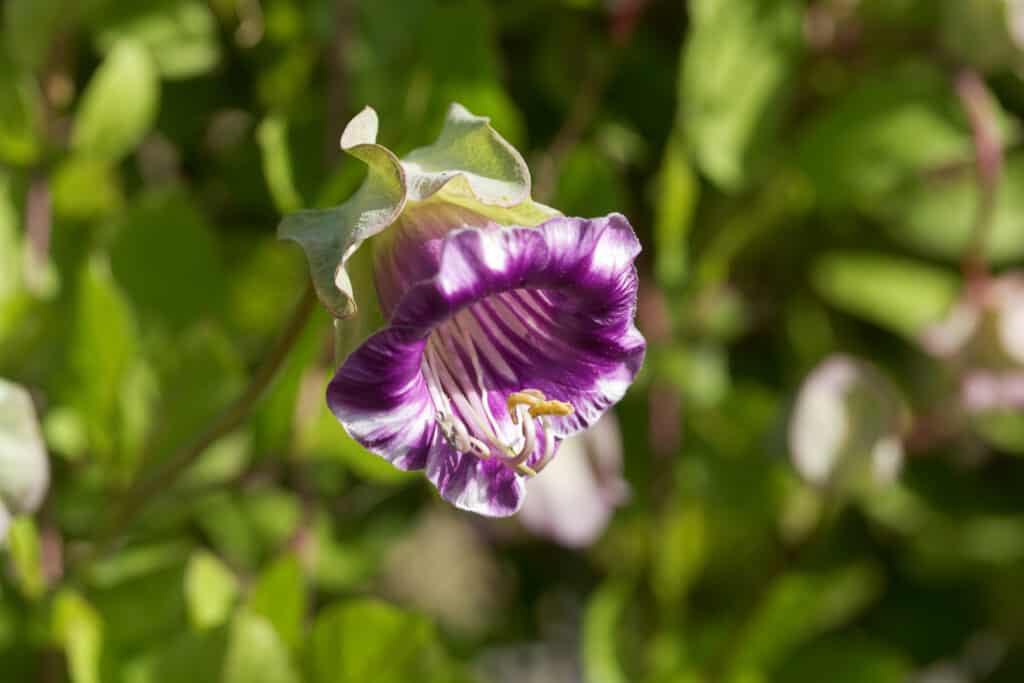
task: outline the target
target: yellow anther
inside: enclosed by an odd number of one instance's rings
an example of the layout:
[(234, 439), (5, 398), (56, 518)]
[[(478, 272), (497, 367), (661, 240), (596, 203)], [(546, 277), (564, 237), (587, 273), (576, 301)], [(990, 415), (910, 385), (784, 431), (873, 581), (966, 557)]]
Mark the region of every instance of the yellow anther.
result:
[(520, 406), (534, 406), (544, 401), (545, 397), (542, 393), (536, 390), (527, 389), (522, 391), (512, 393), (508, 396), (507, 403), (507, 408), (513, 424), (519, 425), (519, 420), (517, 408)]
[(554, 400), (545, 400), (531, 406), (528, 413), (534, 418), (542, 416), (566, 416), (572, 414), (574, 409), (572, 405), (565, 402)]

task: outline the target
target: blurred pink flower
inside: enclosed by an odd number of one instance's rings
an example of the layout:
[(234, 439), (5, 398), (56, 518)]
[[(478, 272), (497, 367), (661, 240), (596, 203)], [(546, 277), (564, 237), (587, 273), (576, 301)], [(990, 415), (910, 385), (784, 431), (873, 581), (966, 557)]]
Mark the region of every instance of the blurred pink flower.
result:
[(597, 540), (607, 526), (616, 508), (629, 499), (629, 486), (622, 477), (623, 443), (618, 421), (612, 412), (608, 412), (587, 431), (572, 436), (562, 443), (560, 454), (543, 472), (528, 482), (528, 496), (518, 518), (531, 531), (568, 547), (585, 547)]

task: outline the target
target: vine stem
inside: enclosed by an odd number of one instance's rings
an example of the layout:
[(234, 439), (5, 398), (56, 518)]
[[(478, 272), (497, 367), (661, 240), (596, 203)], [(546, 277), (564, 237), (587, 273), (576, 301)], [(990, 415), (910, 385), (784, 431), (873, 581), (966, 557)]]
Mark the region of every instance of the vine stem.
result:
[(997, 117), (993, 105), (993, 97), (981, 76), (974, 69), (963, 68), (956, 76), (954, 85), (972, 131), (979, 196), (976, 218), (962, 262), (962, 270), (969, 287), (986, 282), (989, 276), (986, 253), (996, 206), (997, 194), (1003, 167), (1003, 152)]
[(126, 493), (108, 528), (100, 535), (91, 553), (93, 557), (109, 549), (130, 525), (147, 504), (172, 487), (176, 480), (196, 462), (209, 446), (241, 425), (270, 385), (301, 335), (315, 308), (316, 296), (311, 282), (306, 288), (279, 337), (241, 395), (231, 404), (192, 442), (182, 447), (171, 456), (155, 474), (148, 478), (138, 480)]

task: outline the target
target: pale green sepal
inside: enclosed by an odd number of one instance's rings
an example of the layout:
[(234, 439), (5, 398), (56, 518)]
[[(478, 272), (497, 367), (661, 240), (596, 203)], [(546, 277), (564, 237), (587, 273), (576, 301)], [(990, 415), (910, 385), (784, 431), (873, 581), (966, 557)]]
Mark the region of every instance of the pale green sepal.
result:
[(405, 205), (406, 197), (404, 173), (400, 161), (391, 151), (375, 142), (378, 125), (376, 111), (366, 106), (346, 127), (341, 138), (342, 149), (368, 165), (368, 175), (363, 184), (347, 202), (331, 209), (299, 211), (285, 216), (278, 228), (278, 237), (298, 242), (306, 253), (315, 287), (320, 300), (336, 318), (349, 318), (357, 312), (350, 279), (345, 270), (345, 263), (364, 240), (379, 232), (395, 221)]
[(371, 107), (365, 107), (346, 127), (341, 138), (342, 149), (368, 165), (368, 175), (360, 189), (344, 204), (330, 209), (302, 211), (285, 216), (278, 229), (279, 238), (296, 241), (305, 250), (316, 290), (322, 302), (336, 318), (347, 318), (357, 313), (351, 283), (344, 264), (364, 241), (393, 224), (409, 202), (446, 201), (474, 211), (499, 224), (535, 225), (560, 213), (530, 199), (531, 180), (528, 167), (521, 155), (491, 127), (487, 118), (475, 116), (459, 104), (452, 104), (440, 135), (434, 144), (415, 150), (401, 160), (387, 148), (376, 143), (379, 117)]

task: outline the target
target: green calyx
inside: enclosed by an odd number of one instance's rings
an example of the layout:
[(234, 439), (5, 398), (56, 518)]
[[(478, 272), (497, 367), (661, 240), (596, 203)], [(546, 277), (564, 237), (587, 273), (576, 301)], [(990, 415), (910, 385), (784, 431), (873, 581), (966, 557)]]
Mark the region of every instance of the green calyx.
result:
[(401, 159), (388, 148), (377, 143), (378, 117), (372, 108), (366, 107), (348, 123), (341, 137), (341, 149), (368, 165), (368, 174), (361, 187), (343, 205), (323, 210), (305, 210), (287, 215), (278, 226), (278, 238), (296, 241), (306, 253), (317, 294), (324, 305), (336, 318), (349, 318), (357, 313), (351, 282), (345, 267), (347, 261), (364, 241), (391, 226), (405, 210), (420, 201), (445, 201), (474, 211), (497, 223), (517, 225), (533, 225), (560, 214), (554, 210), (532, 200), (530, 171), (520, 153), (490, 126), (489, 119), (476, 116), (457, 103), (451, 105), (443, 129), (434, 144), (417, 149)]

